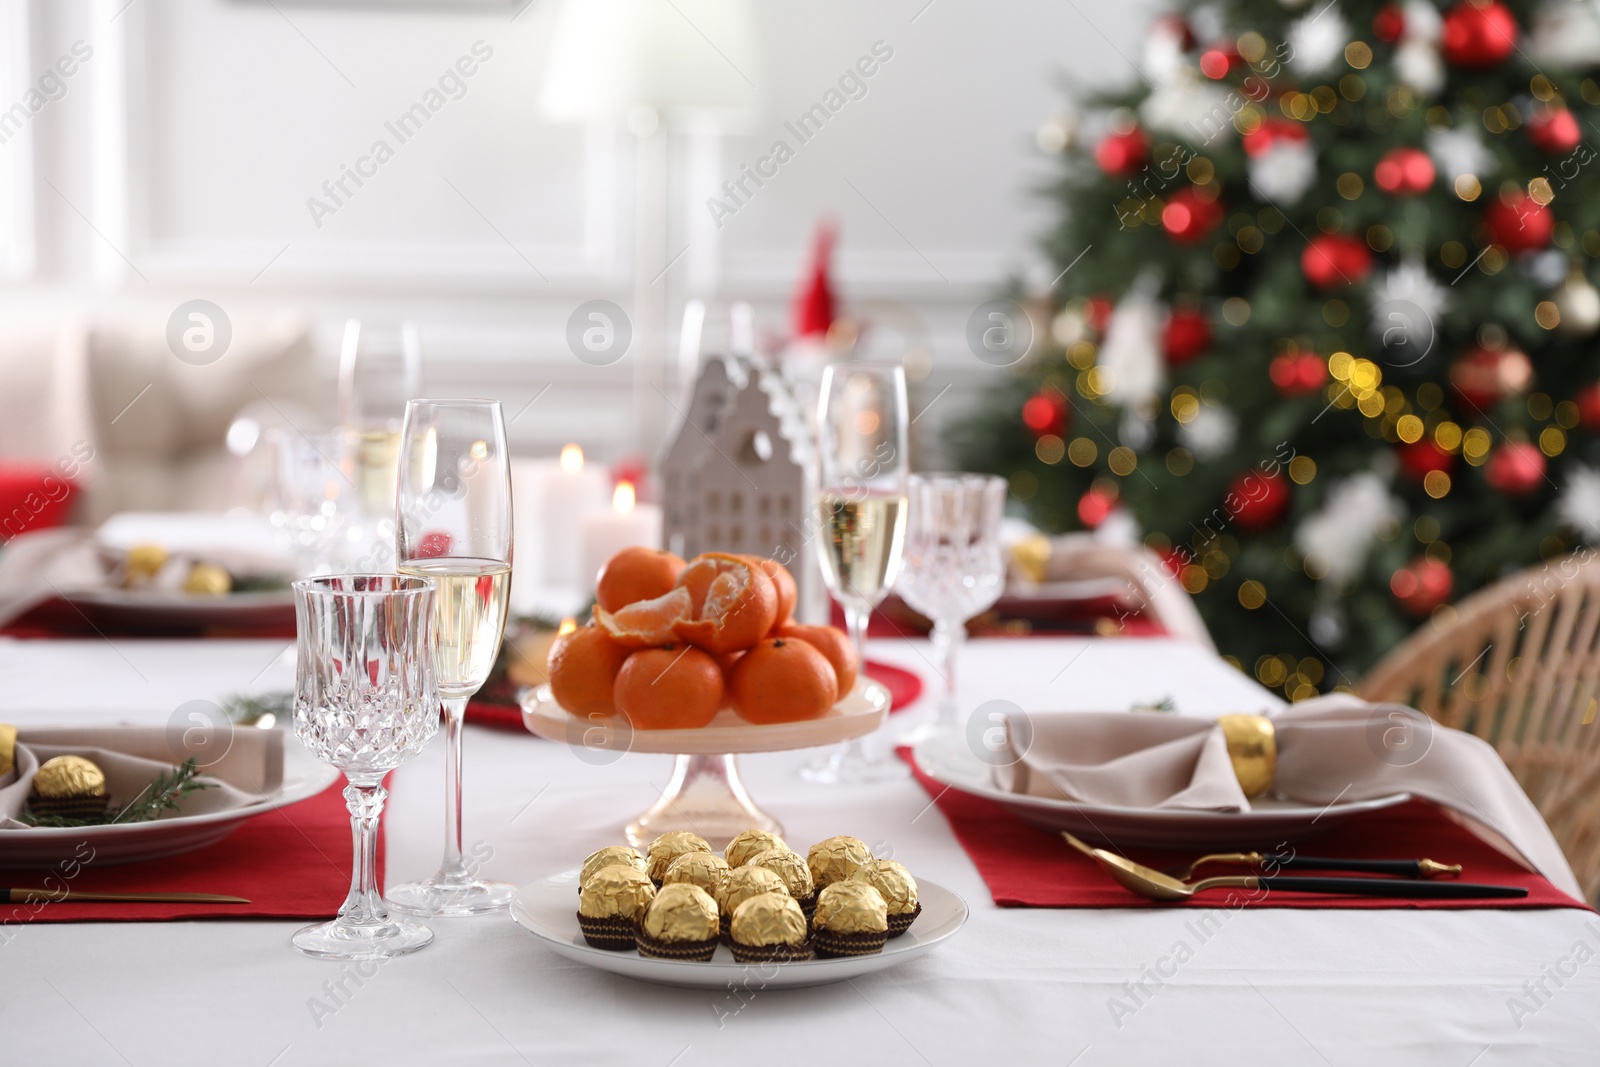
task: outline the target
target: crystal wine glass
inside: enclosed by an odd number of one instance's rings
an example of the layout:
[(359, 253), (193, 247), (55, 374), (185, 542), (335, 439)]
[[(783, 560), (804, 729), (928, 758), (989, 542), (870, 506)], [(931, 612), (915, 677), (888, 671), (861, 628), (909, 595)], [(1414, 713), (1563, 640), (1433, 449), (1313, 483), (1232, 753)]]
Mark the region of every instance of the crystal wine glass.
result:
[(269, 519), (281, 544), (292, 554), (302, 577), (340, 571), (341, 542), (351, 517), (356, 492), (353, 438), (341, 430), (308, 435), (290, 427), (272, 427), (266, 436), (271, 464)]
[(349, 319), (344, 328), (338, 373), (338, 409), (340, 425), (352, 435), (354, 482), (359, 491), (363, 546), (393, 543), (399, 449), (406, 402), (421, 391), (421, 340), (417, 325), (409, 320), (390, 327)]
[(901, 739), (908, 744), (958, 728), (955, 670), (967, 620), (992, 607), (1003, 590), (1005, 565), (999, 536), (1007, 489), (1006, 480), (995, 476), (961, 473), (913, 474), (909, 478), (907, 528), (901, 573), (895, 589), (908, 605), (934, 620), (933, 641), (940, 658), (945, 690), (934, 718)]
[(400, 572), (432, 579), (437, 584), (435, 670), (443, 710), (446, 741), (446, 842), (441, 869), (429, 879), (393, 887), (387, 898), (399, 910), (422, 915), (473, 915), (507, 906), (515, 889), (507, 883), (475, 879), (462, 857), (461, 729), (468, 699), (484, 684), (498, 655), (507, 616), (512, 556), (512, 517), (509, 463), (502, 406), (492, 400), (416, 400), (408, 402), (402, 433), (397, 500), (397, 548)]
[(437, 730), (438, 714), (432, 655), (435, 591), (431, 582), (402, 576), (355, 574), (303, 579), (294, 583), (297, 629), (297, 656), (294, 713), (295, 734), (318, 758), (342, 770), (350, 783), (344, 791), (355, 840), (351, 889), (335, 920), (303, 928), (292, 937), (292, 944), (308, 955), (340, 960), (380, 959), (415, 951), (431, 942), (433, 934), (425, 925), (389, 915), (376, 883), (375, 864), (378, 825), (387, 793), (381, 783), (386, 773), (418, 754)]
[[(825, 368), (821, 382), (818, 421), (819, 529), (815, 537), (826, 585), (843, 607), (851, 640), (864, 673), (868, 619), (895, 580), (900, 565), (905, 526), (907, 479), (909, 466), (907, 393), (903, 369), (898, 365), (838, 362)], [(824, 783), (866, 783), (898, 779), (909, 773), (904, 764), (869, 755), (859, 738), (844, 744), (823, 760), (801, 768), (805, 778)]]

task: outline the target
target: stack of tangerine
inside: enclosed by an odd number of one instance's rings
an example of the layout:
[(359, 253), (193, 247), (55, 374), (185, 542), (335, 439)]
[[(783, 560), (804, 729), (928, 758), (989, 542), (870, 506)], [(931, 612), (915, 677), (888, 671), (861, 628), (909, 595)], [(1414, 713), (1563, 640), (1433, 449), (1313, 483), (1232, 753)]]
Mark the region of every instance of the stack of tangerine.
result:
[(705, 727), (726, 704), (749, 723), (768, 724), (821, 718), (855, 683), (859, 667), (853, 647), (844, 633), (832, 627), (799, 625), (791, 620), (798, 592), (792, 574), (772, 559), (725, 553), (705, 553), (689, 561), (662, 550), (633, 547), (612, 556), (599, 575), (594, 621), (559, 638), (550, 651), (548, 673), (553, 697), (564, 709), (581, 718), (624, 715), (633, 729), (678, 729)]

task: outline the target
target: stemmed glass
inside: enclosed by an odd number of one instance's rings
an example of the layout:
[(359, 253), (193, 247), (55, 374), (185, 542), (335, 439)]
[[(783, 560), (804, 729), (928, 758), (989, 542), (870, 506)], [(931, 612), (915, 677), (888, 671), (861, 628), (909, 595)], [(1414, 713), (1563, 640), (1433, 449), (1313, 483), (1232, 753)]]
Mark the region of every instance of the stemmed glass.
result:
[[(898, 364), (838, 363), (826, 367), (821, 381), (818, 420), (819, 529), (815, 537), (826, 585), (844, 610), (851, 641), (864, 673), (868, 619), (894, 582), (900, 565), (905, 528), (907, 479), (909, 469), (907, 392), (903, 370)], [(909, 771), (902, 763), (869, 756), (860, 738), (846, 743), (821, 761), (802, 767), (802, 774), (810, 780), (827, 783), (867, 783), (903, 778)]]
[(291, 428), (277, 426), (266, 431), (272, 478), (269, 493), (269, 519), (281, 544), (294, 558), (302, 577), (340, 570), (341, 540), (351, 518), (355, 492), (353, 451), (350, 436), (338, 430), (309, 436)]
[(376, 834), (387, 793), (381, 783), (386, 773), (419, 753), (439, 726), (432, 654), (434, 631), (434, 587), (429, 581), (393, 575), (346, 575), (303, 579), (294, 583), (297, 629), (297, 657), (294, 714), (295, 734), (318, 758), (342, 770), (350, 783), (343, 792), (351, 815), (354, 843), (352, 888), (334, 921), (302, 928), (291, 939), (296, 948), (309, 955), (340, 960), (380, 959), (417, 950), (432, 942), (432, 932), (420, 923), (390, 916), (375, 881)]
[(363, 547), (379, 542), (392, 543), (397, 483), (396, 474), (404, 409), (408, 400), (420, 393), (422, 365), (420, 333), (414, 322), (404, 321), (396, 328), (375, 327), (352, 318), (345, 323), (338, 372), (338, 411), (340, 424), (352, 437), (354, 481), (359, 491)]
[(945, 690), (934, 717), (900, 739), (907, 745), (959, 727), (956, 699), (956, 662), (966, 634), (965, 623), (997, 602), (1004, 585), (1005, 564), (999, 537), (1007, 489), (1006, 480), (995, 476), (961, 473), (912, 474), (908, 489), (909, 511), (902, 570), (895, 590), (911, 607), (934, 620), (932, 639), (941, 660)]
[(441, 869), (428, 880), (395, 886), (387, 895), (392, 906), (420, 915), (470, 915), (506, 907), (514, 891), (512, 884), (475, 879), (463, 859), (461, 802), (462, 724), (468, 700), (486, 680), (498, 654), (506, 621), (512, 557), (512, 519), (509, 462), (502, 408), (492, 400), (419, 400), (408, 402), (402, 432), (397, 500), (397, 549), (401, 573), (430, 578), (437, 584), (435, 670), (444, 716), (446, 743), (446, 842)]

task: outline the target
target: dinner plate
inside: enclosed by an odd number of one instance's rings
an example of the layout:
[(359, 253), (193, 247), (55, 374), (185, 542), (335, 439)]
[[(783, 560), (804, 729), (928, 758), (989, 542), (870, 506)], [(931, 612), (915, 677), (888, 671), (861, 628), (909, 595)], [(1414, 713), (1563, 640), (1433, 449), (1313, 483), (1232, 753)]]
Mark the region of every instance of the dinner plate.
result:
[(61, 598), (81, 610), (96, 626), (119, 629), (144, 625), (166, 628), (246, 628), (292, 626), (294, 622), (294, 598), (290, 589), (208, 595), (189, 594), (177, 591), (133, 590), (106, 587), (99, 588), (61, 589)]
[(777, 964), (736, 964), (727, 945), (720, 945), (709, 963), (645, 958), (636, 952), (597, 949), (586, 944), (577, 921), (578, 870), (574, 869), (544, 878), (519, 890), (509, 906), (512, 920), (567, 959), (641, 981), (685, 987), (723, 990), (804, 987), (838, 982), (903, 964), (923, 955), (957, 932), (966, 921), (970, 910), (957, 894), (918, 877), (918, 895), (923, 911), (904, 935), (889, 939), (881, 953), (868, 956), (810, 960)]
[(259, 801), (236, 808), (191, 816), (175, 816), (137, 823), (65, 828), (36, 827), (25, 829), (0, 830), (0, 869), (51, 868), (70, 862), (91, 862), (97, 865), (126, 863), (160, 858), (194, 850), (223, 839), (249, 818), (315, 796), (340, 778), (339, 770), (316, 759), (298, 743), (285, 746), (283, 784), (278, 792)]
[(934, 737), (917, 744), (912, 752), (921, 771), (949, 788), (998, 803), (1031, 824), (1053, 831), (1065, 830), (1096, 844), (1170, 849), (1263, 847), (1308, 839), (1329, 830), (1356, 814), (1391, 807), (1411, 799), (1407, 793), (1326, 805), (1309, 805), (1269, 798), (1252, 799), (1249, 812), (1223, 812), (1171, 809), (1146, 809), (1087, 804), (1009, 793), (994, 784), (991, 767), (969, 749), (964, 735)]

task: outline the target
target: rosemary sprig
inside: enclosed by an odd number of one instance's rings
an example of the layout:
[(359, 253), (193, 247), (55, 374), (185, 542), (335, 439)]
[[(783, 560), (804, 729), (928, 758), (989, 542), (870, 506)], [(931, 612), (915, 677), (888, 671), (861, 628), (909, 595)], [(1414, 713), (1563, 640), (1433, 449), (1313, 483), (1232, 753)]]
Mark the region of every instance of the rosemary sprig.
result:
[(215, 783), (197, 780), (200, 773), (195, 757), (191, 757), (182, 764), (159, 776), (129, 803), (96, 815), (84, 816), (37, 815), (26, 811), (20, 820), (32, 826), (58, 828), (135, 823), (155, 820), (168, 811), (177, 811), (183, 797), (199, 790), (214, 787)]

